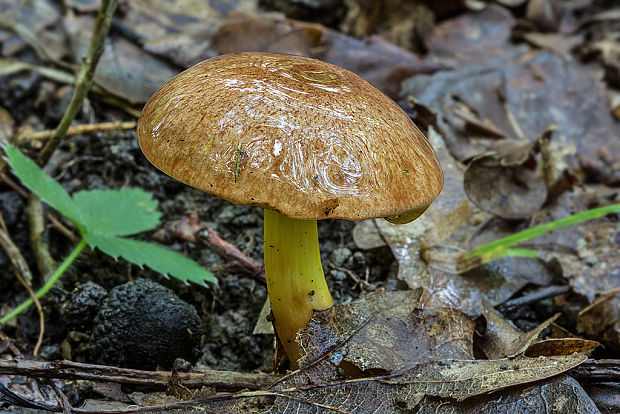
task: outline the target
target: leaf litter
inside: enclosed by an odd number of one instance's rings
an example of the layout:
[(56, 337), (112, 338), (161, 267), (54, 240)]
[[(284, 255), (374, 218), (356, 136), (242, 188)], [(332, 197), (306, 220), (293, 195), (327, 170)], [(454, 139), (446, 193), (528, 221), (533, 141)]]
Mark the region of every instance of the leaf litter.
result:
[[(191, 405), (217, 412), (246, 412), (249, 407), (267, 412), (434, 412), (439, 410), (464, 412), (533, 410), (599, 412), (575, 380), (565, 375), (548, 379), (582, 362), (593, 344), (574, 338), (536, 342), (551, 320), (526, 334), (511, 326), (502, 315), (489, 310), (531, 285), (547, 286), (560, 276), (593, 304), (579, 315), (579, 332), (604, 341), (611, 347), (618, 343), (618, 271), (618, 227), (613, 218), (602, 219), (542, 237), (534, 242), (544, 259), (505, 258), (465, 272), (454, 259), (463, 251), (521, 228), (600, 204), (618, 201), (617, 195), (600, 189), (618, 178), (618, 126), (613, 117), (613, 101), (601, 80), (616, 83), (613, 31), (604, 28), (616, 21), (614, 15), (598, 14), (578, 26), (588, 40), (580, 56), (602, 62), (602, 71), (594, 65), (579, 65), (570, 55), (573, 45), (583, 39), (578, 32), (569, 47), (559, 39), (526, 30), (520, 34), (530, 45), (510, 43), (518, 23), (506, 8), (466, 2), (471, 10), (420, 34), (429, 53), (423, 59), (374, 35), (363, 41), (318, 24), (287, 19), (281, 15), (257, 14), (253, 2), (239, 2), (240, 9), (249, 14), (226, 15), (219, 2), (205, 2), (198, 10), (157, 3), (148, 13), (137, 1), (128, 3), (125, 17), (109, 44), (107, 68), (104, 57), (97, 81), (107, 90), (133, 104), (142, 102), (179, 68), (219, 53), (256, 49), (303, 54), (327, 60), (360, 73), (393, 97), (402, 96), (401, 104), (415, 116), (431, 118), (429, 136), (439, 154), (447, 178), (444, 193), (422, 218), (407, 226), (395, 227), (381, 220), (359, 224), (358, 241), (373, 237), (364, 248), (373, 249), (387, 242), (399, 264), (398, 278), (412, 291), (370, 295), (357, 302), (319, 313), (299, 338), (305, 352), (302, 368), (264, 390), (191, 401)], [(552, 10), (535, 8), (546, 2), (530, 0), (526, 16), (538, 25), (546, 22), (561, 30), (572, 23)], [(489, 329), (481, 342), (488, 360), (474, 359), (474, 318), (484, 313)], [(88, 39), (88, 17), (65, 23)], [(501, 194), (479, 187), (486, 178), (506, 192)], [(547, 147), (536, 141), (553, 127)], [(384, 34), (397, 42), (399, 32), (386, 30)], [(58, 56), (67, 52), (46, 43)], [(72, 43), (74, 56), (81, 56), (76, 42)], [(373, 35), (372, 24), (361, 35)], [(500, 2), (511, 7), (525, 2)], [(552, 265), (559, 261), (561, 274)], [(588, 183), (576, 188), (575, 181)], [(555, 188), (561, 180), (566, 187)], [(545, 168), (555, 171), (546, 176)]]
[[(423, 412), (437, 401), (455, 409), (458, 403), (468, 398), (551, 377), (566, 371), (586, 360), (587, 356), (581, 353), (552, 356), (526, 357), (521, 354), (496, 360), (475, 360), (473, 354), (474, 323), (462, 313), (451, 309), (434, 309), (422, 308), (425, 292), (421, 289), (412, 291), (371, 294), (349, 305), (337, 305), (328, 310), (317, 312), (310, 325), (298, 334), (298, 341), (303, 354), (299, 370), (287, 375), (267, 389), (255, 392), (245, 392), (191, 402), (202, 410), (236, 413), (247, 412), (250, 399), (261, 399), (259, 412), (291, 413), (296, 412), (386, 413), (399, 412), (405, 408)], [(370, 376), (362, 375), (373, 372), (377, 374)]]

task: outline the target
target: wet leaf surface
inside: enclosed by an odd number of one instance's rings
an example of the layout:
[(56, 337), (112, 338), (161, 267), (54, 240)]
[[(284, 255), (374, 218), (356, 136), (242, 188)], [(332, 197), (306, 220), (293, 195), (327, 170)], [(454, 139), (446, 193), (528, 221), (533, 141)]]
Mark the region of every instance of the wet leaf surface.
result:
[[(620, 141), (614, 138), (620, 135), (620, 128), (610, 115), (606, 101), (606, 92), (601, 81), (601, 73), (592, 67), (578, 65), (552, 53), (509, 43), (506, 36), (489, 36), (496, 43), (495, 48), (483, 42), (466, 42), (469, 48), (463, 54), (457, 45), (473, 33), (481, 33), (495, 16), (505, 16), (506, 12), (490, 7), (482, 12), (447, 21), (436, 28), (437, 33), (431, 34), (428, 40), (432, 54), (446, 53), (460, 63), (454, 71), (444, 71), (428, 76), (418, 76), (404, 82), (402, 96), (411, 95), (437, 113), (439, 125), (446, 134), (446, 143), (452, 154), (459, 160), (468, 160), (483, 152), (503, 145), (501, 137), (522, 141), (532, 141), (552, 125), (556, 127), (554, 147), (575, 147), (570, 164), (573, 168), (581, 168), (590, 180), (605, 181), (613, 174), (610, 165), (617, 161), (601, 160), (600, 147), (608, 147), (612, 154), (620, 154)], [(492, 133), (479, 129), (472, 132), (462, 114), (464, 108), (480, 125), (492, 125)], [(492, 27), (500, 26), (508, 33), (512, 23), (509, 17), (502, 24), (496, 23)], [(612, 155), (612, 160), (618, 160), (618, 155)]]
[[(144, 103), (165, 82), (178, 73), (177, 69), (145, 52), (133, 43), (121, 37), (111, 36), (106, 43), (105, 50), (101, 58), (95, 74), (95, 82), (114, 95), (121, 97), (132, 103)], [(88, 46), (88, 41), (94, 22), (91, 17), (79, 17), (73, 22), (66, 23), (71, 26), (73, 52), (76, 62), (80, 61)]]
[(346, 68), (362, 76), (391, 97), (396, 98), (399, 93), (401, 80), (418, 73), (431, 73), (444, 68), (440, 64), (423, 59), (408, 51), (400, 48), (375, 36), (362, 40), (350, 37), (321, 25), (286, 19), (278, 15), (260, 15), (256, 16), (236, 15), (220, 28), (213, 41), (214, 48), (220, 53), (230, 53), (242, 51), (263, 51), (295, 54), (317, 58)]
[[(287, 375), (268, 389), (258, 392), (245, 392), (211, 401), (201, 400), (195, 402), (200, 408), (220, 412), (243, 412), (248, 409), (248, 399), (263, 398), (260, 404), (270, 406), (259, 412), (290, 413), (296, 412), (387, 413), (399, 412), (406, 407), (420, 413), (438, 404), (457, 407), (456, 402), (466, 401), (464, 407), (478, 407), (497, 403), (495, 398), (470, 399), (476, 396), (560, 374), (588, 358), (578, 353), (569, 355), (531, 358), (520, 356), (495, 360), (474, 360), (471, 348), (473, 323), (461, 313), (445, 309), (419, 309), (424, 293), (418, 290), (411, 292), (376, 293), (346, 306), (337, 305), (329, 310), (318, 312), (308, 328), (298, 335), (303, 355), (300, 370)], [(548, 382), (537, 387), (529, 387), (521, 394), (510, 390), (507, 395), (511, 405), (529, 402), (528, 395), (549, 387)], [(582, 403), (587, 405), (589, 401), (579, 386), (570, 379), (564, 378), (548, 390), (560, 390), (568, 384), (584, 395)], [(336, 367), (344, 368), (345, 372), (360, 374), (377, 373), (369, 377), (342, 377)], [(548, 403), (563, 404), (554, 394), (545, 396)]]
[(414, 363), (433, 359), (454, 358), (472, 359), (471, 340), (473, 333), (473, 323), (463, 313), (448, 309), (419, 309), (424, 299), (424, 294), (420, 289), (412, 292), (394, 292), (383, 294), (373, 294), (359, 300), (346, 307), (338, 307), (318, 313), (308, 326), (299, 335), (300, 348), (305, 352), (300, 362), (301, 370), (314, 364), (323, 358), (335, 367), (340, 366), (363, 372), (398, 371)]

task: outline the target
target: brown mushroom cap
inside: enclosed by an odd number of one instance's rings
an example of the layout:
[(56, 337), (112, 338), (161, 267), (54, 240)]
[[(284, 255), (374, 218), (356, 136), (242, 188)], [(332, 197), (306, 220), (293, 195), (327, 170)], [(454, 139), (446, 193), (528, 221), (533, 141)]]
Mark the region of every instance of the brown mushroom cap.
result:
[(189, 185), (238, 204), (250, 204), (272, 209), (290, 217), (301, 219), (341, 218), (351, 220), (401, 215), (413, 210), (422, 211), (438, 196), (443, 184), (443, 175), (435, 153), (425, 137), (397, 104), (356, 74), (334, 65), (304, 57), (266, 53), (237, 53), (213, 58), (195, 65), (164, 84), (152, 97), (143, 110), (137, 130), (140, 147), (148, 159), (160, 170)]

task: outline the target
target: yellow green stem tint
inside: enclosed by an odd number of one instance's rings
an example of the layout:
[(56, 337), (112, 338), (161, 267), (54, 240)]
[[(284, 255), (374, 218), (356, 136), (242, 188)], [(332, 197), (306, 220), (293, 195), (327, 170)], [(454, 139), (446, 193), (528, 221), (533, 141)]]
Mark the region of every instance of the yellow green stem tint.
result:
[(328, 309), (333, 303), (325, 279), (321, 263), (318, 240), (317, 225), (316, 220), (299, 220), (286, 217), (274, 211), (265, 209), (264, 220), (264, 253), (265, 269), (268, 292), (274, 319), (275, 330), (291, 361), (295, 365), (300, 355), (295, 338), (298, 331), (307, 325), (315, 310)]

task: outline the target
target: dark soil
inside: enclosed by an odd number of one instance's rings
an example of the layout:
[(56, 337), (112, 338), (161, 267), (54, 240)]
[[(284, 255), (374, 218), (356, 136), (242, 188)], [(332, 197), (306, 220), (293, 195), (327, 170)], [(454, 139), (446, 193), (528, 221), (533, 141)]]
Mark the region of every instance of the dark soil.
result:
[[(91, 281), (109, 289), (132, 279), (150, 278), (175, 291), (178, 296), (195, 307), (201, 318), (204, 331), (204, 343), (199, 363), (209, 368), (244, 371), (272, 366), (274, 339), (272, 335), (253, 335), (252, 332), (267, 296), (265, 287), (247, 275), (227, 272), (224, 261), (216, 254), (195, 243), (174, 240), (168, 247), (188, 255), (217, 276), (220, 285), (203, 288), (185, 285), (173, 279), (168, 280), (146, 268), (142, 270), (123, 261), (116, 261), (97, 251), (85, 251), (62, 278), (62, 283), (43, 299), (45, 304), (52, 301), (54, 306), (47, 306), (46, 339), (42, 352), (45, 359), (69, 358), (79, 362), (93, 362), (87, 345), (90, 332), (71, 332), (60, 320), (58, 311), (70, 291), (81, 284)], [(134, 132), (115, 132), (72, 137), (57, 152), (46, 170), (71, 193), (86, 189), (117, 189), (125, 187), (138, 187), (153, 194), (163, 214), (162, 228), (189, 212), (196, 212), (201, 223), (207, 223), (223, 238), (254, 259), (262, 262), (262, 212), (259, 208), (235, 205), (182, 184), (158, 171), (142, 156)], [(374, 288), (382, 287), (389, 274), (395, 275), (396, 264), (388, 247), (372, 251), (359, 251), (352, 240), (351, 233), (354, 223), (341, 220), (325, 220), (319, 223), (319, 236), (325, 273), (336, 303), (347, 303), (359, 296), (360, 289), (346, 273), (328, 268), (328, 264), (336, 261), (337, 267), (346, 267), (363, 280), (366, 276)], [(32, 269), (37, 269), (29, 245), (25, 204), (14, 191), (5, 187), (0, 192), (0, 210), (15, 241), (24, 253)], [(11, 266), (0, 250), (0, 303), (12, 307), (26, 298), (25, 292), (14, 281)], [(38, 334), (38, 316), (33, 309), (18, 318), (20, 329), (6, 333), (24, 333), (26, 349), (35, 342)], [(52, 229), (49, 235), (52, 254), (58, 262), (73, 247), (62, 234)], [(91, 113), (91, 123), (122, 118), (114, 109), (98, 105)], [(35, 79), (28, 89), (35, 95), (42, 82)], [(12, 101), (11, 92), (4, 90), (0, 100)], [(34, 113), (37, 109), (22, 107), (23, 113)], [(152, 234), (142, 234), (141, 239), (152, 240)]]

